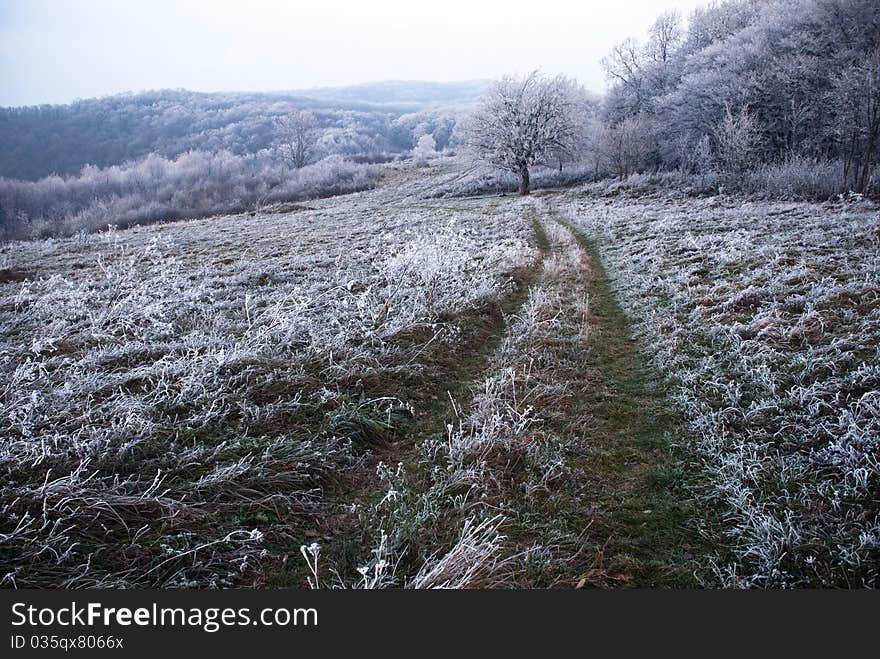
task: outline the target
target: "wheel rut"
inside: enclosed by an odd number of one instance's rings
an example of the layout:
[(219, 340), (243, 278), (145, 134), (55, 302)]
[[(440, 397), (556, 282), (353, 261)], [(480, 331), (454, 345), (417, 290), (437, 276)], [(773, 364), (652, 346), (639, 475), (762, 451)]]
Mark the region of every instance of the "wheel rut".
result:
[(577, 551), (571, 555), (566, 582), (579, 587), (691, 587), (699, 584), (701, 538), (694, 523), (696, 500), (687, 485), (687, 466), (681, 442), (685, 432), (666, 395), (663, 382), (640, 351), (628, 319), (618, 303), (594, 245), (570, 221), (560, 216), (546, 200), (541, 198), (542, 221), (556, 254), (568, 252), (568, 261), (574, 264), (560, 279), (563, 297), (572, 300), (560, 325), (569, 327), (573, 340), (565, 367), (558, 372), (570, 387), (561, 414), (547, 417), (551, 432), (571, 442), (570, 464), (579, 478), (568, 486), (569, 536), (576, 530), (575, 522), (584, 528)]

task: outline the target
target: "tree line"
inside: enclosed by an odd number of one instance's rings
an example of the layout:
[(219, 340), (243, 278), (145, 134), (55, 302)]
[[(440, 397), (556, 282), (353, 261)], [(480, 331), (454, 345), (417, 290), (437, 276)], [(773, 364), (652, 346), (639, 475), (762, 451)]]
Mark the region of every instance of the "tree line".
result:
[(550, 165), (561, 156), (594, 162), (595, 177), (614, 176), (623, 179), (639, 171), (675, 170), (690, 176), (710, 176), (719, 188), (747, 190), (762, 185), (780, 189), (798, 179), (807, 183), (802, 193), (820, 195), (828, 191), (877, 194), (879, 186), (875, 169), (880, 128), (880, 5), (874, 0), (729, 0), (696, 10), (686, 22), (675, 12), (660, 14), (643, 43), (630, 39), (616, 46), (603, 62), (609, 81), (609, 91), (599, 103), (590, 100), (576, 83), (563, 77), (549, 78), (536, 73), (522, 78), (505, 78), (494, 85), (467, 127), (468, 141), (480, 159), (522, 177), (521, 191), (529, 192), (529, 166)]

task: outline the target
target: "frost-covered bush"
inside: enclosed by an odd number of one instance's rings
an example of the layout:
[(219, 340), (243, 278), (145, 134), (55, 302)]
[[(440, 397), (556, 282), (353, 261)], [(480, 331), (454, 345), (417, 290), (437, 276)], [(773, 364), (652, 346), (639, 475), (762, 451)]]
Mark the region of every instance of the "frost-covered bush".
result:
[(849, 192), (844, 184), (842, 163), (793, 156), (781, 162), (758, 164), (738, 176), (724, 174), (710, 167), (700, 168), (693, 171), (677, 170), (664, 170), (634, 174), (622, 180), (614, 179), (599, 180), (583, 187), (583, 191), (599, 196), (661, 196), (665, 197), (735, 195), (745, 198), (776, 200), (806, 200), (825, 201)]
[(390, 313), (398, 306), (406, 306), (413, 315), (436, 318), (459, 308), (466, 308), (497, 298), (500, 291), (493, 275), (502, 263), (507, 271), (523, 264), (523, 255), (528, 253), (527, 245), (518, 240), (509, 240), (492, 246), (482, 252), (475, 233), (459, 226), (453, 219), (446, 225), (425, 235), (417, 236), (384, 264), (383, 271), (389, 284), (383, 293), (387, 298)]
[(839, 162), (823, 161), (795, 156), (777, 164), (764, 164), (748, 172), (743, 181), (743, 188), (751, 193), (777, 199), (797, 199), (825, 201), (847, 191), (843, 174), (843, 164)]
[(424, 165), (433, 157), (437, 154), (436, 149), (436, 141), (431, 134), (425, 134), (419, 138), (413, 150), (413, 156), (417, 164)]
[(0, 179), (0, 229), (7, 238), (43, 237), (103, 229), (110, 225), (124, 227), (156, 221), (188, 218), (228, 212), (237, 212), (274, 202), (308, 199), (367, 189), (374, 185), (379, 173), (377, 167), (352, 163), (338, 155), (330, 156), (316, 163), (299, 168), (292, 168), (268, 151), (240, 157), (227, 151), (216, 153), (189, 151), (172, 160), (153, 154), (137, 162), (105, 168), (85, 167), (78, 176), (51, 176), (35, 182)]
[(744, 178), (746, 173), (759, 161), (759, 150), (762, 140), (762, 129), (747, 106), (741, 107), (735, 114), (727, 105), (723, 116), (713, 129), (711, 142), (712, 146), (711, 157), (712, 164), (719, 172), (728, 185), (735, 185)]

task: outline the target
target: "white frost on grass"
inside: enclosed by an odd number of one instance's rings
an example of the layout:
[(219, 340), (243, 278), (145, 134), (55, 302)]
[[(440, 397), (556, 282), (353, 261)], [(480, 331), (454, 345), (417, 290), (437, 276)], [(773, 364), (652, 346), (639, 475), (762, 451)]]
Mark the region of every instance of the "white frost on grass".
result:
[(570, 218), (596, 240), (622, 302), (635, 321), (646, 351), (674, 384), (674, 398), (690, 424), (712, 493), (726, 507), (724, 534), (733, 554), (719, 557), (719, 572), (728, 584), (737, 586), (878, 585), (880, 577), (876, 530), (880, 521), (876, 495), (880, 485), (878, 391), (880, 387), (880, 214), (868, 204), (743, 203), (727, 199), (621, 198), (611, 204), (572, 193), (569, 209)]
[[(0, 255), (11, 271), (25, 273), (26, 281), (0, 281), (0, 579), (20, 587), (91, 586), (235, 585), (261, 561), (263, 537), (277, 527), (285, 534), (321, 506), (320, 485), (363, 454), (344, 431), (328, 432), (324, 419), (336, 419), (353, 394), (348, 389), (364, 373), (418, 372), (425, 343), (456, 340), (455, 318), (503, 293), (509, 270), (533, 256), (518, 236), (523, 226), (482, 208), (422, 209), (398, 205), (394, 188), (316, 202), (314, 210), (180, 222), (71, 238), (5, 244)], [(399, 336), (425, 327), (425, 337), (400, 343)], [(364, 400), (390, 414), (388, 396)]]

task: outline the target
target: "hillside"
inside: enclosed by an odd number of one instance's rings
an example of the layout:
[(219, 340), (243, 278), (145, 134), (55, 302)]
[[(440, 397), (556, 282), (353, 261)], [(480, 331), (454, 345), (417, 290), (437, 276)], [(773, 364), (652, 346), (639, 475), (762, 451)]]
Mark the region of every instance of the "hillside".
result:
[(435, 126), (456, 113), (456, 108), (473, 104), (487, 83), (476, 81), (463, 83), (393, 82), (277, 93), (201, 93), (182, 90), (162, 90), (75, 101), (71, 104), (8, 108), (0, 108), (0, 177), (34, 180), (53, 174), (64, 175), (77, 174), (84, 165), (107, 167), (153, 154), (172, 159), (192, 149), (215, 153), (224, 149), (236, 155), (255, 154), (274, 145), (278, 139), (275, 119), (302, 109), (313, 111), (324, 134), (323, 153), (360, 156), (410, 150), (414, 144), (411, 128), (423, 122), (443, 149), (451, 136), (451, 126)]
[(588, 185), (524, 198), (494, 195), (430, 198), (471, 176), (457, 161), (445, 159), (426, 169), (390, 169), (377, 189), (275, 209), (0, 246), (0, 298), (3, 455), (0, 580), (19, 587), (308, 586), (412, 587), (769, 586), (880, 586), (880, 513), (876, 504), (880, 366), (880, 278), (876, 258), (880, 232), (875, 205), (748, 202), (729, 196), (694, 199), (675, 194), (596, 196)]
[(490, 83), (486, 79), (447, 83), (423, 81), (387, 81), (339, 87), (330, 87), (302, 90), (301, 95), (309, 98), (340, 102), (354, 102), (396, 106), (409, 105), (412, 110), (420, 110), (433, 105), (444, 106), (471, 104), (477, 102)]

